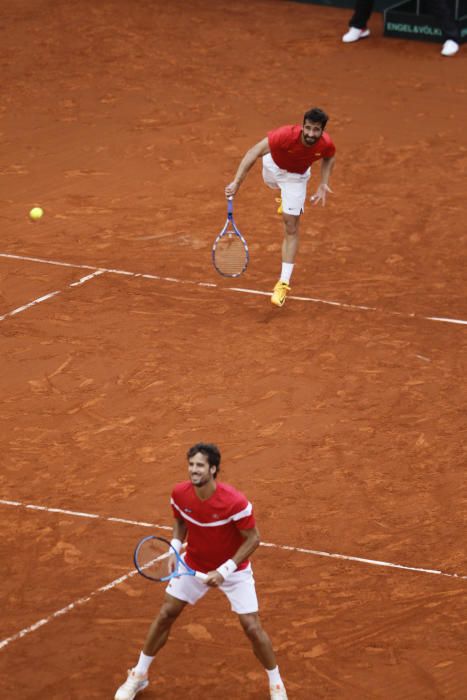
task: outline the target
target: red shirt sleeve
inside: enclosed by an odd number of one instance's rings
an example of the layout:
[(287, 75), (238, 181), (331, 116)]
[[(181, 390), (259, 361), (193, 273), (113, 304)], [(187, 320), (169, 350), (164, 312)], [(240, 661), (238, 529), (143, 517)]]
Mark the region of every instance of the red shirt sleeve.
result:
[(255, 527), (256, 523), (254, 515), (252, 513), (252, 515), (235, 522), (237, 529), (242, 530), (247, 530), (252, 529)]
[(247, 530), (255, 527), (256, 523), (252, 505), (242, 494), (235, 505), (234, 512), (232, 516), (234, 524), (238, 530)]
[[(171, 497), (171, 507), (174, 518), (180, 520), (184, 520), (180, 504), (178, 504), (177, 499), (177, 491), (178, 491), (177, 487), (175, 487), (172, 492)], [(178, 509), (175, 504), (179, 505)]]

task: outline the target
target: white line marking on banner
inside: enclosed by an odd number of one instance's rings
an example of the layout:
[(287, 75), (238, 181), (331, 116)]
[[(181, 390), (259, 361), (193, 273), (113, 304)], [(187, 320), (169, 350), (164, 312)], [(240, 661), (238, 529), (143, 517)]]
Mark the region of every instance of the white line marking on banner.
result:
[[(99, 271), (99, 274), (105, 273), (121, 275), (137, 278), (141, 278), (183, 284), (190, 284), (195, 286), (216, 288), (253, 295), (271, 296), (271, 292), (246, 288), (230, 287), (225, 288), (213, 283), (186, 280), (170, 277), (164, 277), (147, 273), (137, 273), (118, 269), (97, 267), (83, 264), (76, 264), (20, 255), (0, 253), (0, 257), (44, 264), (82, 269)], [(467, 325), (467, 320), (434, 316), (425, 316), (388, 310), (369, 306), (352, 304), (311, 297), (291, 295), (288, 299), (332, 306), (355, 311), (369, 311), (381, 313), (387, 315), (395, 315), (400, 317), (461, 325)]]

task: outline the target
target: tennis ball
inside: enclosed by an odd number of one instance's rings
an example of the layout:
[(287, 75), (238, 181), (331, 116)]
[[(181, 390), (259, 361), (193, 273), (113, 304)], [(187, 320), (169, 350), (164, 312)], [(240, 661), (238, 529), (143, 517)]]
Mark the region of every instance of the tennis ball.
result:
[(30, 218), (34, 221), (38, 220), (43, 216), (44, 212), (42, 208), (38, 207), (34, 207), (30, 210), (29, 214)]

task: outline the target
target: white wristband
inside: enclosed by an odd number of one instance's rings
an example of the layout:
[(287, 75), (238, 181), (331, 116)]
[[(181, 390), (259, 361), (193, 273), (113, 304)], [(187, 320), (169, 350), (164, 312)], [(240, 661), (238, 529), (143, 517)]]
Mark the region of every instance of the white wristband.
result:
[(176, 538), (173, 538), (170, 543), (173, 548), (174, 549), (175, 549), (178, 554), (180, 553), (182, 546), (182, 541)]
[(216, 570), (223, 578), (225, 581), (237, 568), (237, 564), (231, 559), (229, 559), (216, 569)]

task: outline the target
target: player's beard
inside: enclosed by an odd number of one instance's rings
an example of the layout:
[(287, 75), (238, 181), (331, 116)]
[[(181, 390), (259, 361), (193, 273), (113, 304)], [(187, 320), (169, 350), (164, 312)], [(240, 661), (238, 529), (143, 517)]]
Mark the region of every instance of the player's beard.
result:
[(190, 478), (193, 485), (198, 487), (203, 486), (209, 482), (210, 480), (210, 475), (203, 477), (200, 474), (199, 476), (191, 475)]
[(310, 137), (304, 136), (304, 140), (306, 145), (313, 145), (317, 142), (318, 138), (316, 137)]

